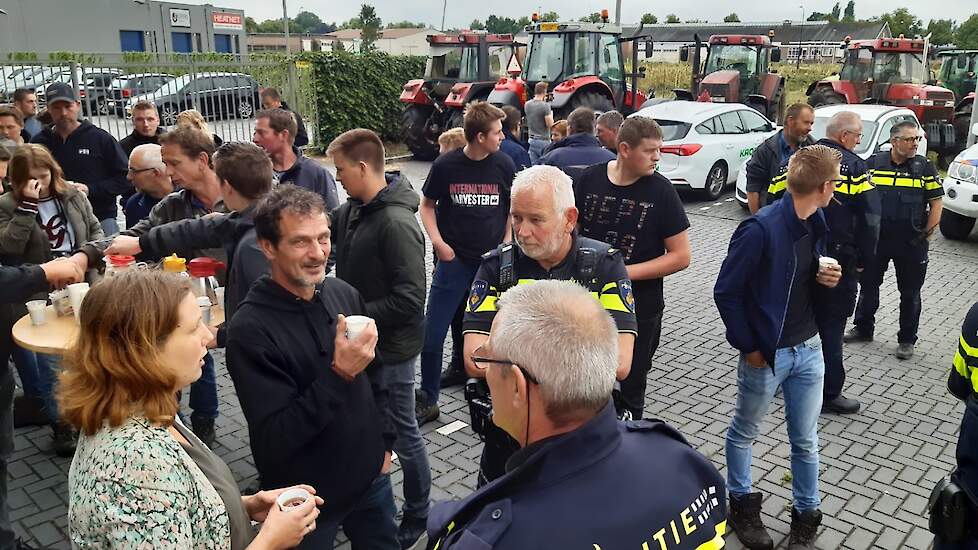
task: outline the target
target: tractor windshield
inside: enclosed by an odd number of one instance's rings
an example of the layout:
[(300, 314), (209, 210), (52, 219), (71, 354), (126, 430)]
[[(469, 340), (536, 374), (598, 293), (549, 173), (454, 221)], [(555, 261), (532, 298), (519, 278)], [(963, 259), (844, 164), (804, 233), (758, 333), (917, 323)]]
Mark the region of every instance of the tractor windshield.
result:
[(531, 82), (544, 81), (558, 81), (563, 74), (564, 60), (564, 38), (570, 35), (554, 33), (540, 33), (533, 35), (524, 72), (524, 80)]
[(922, 54), (894, 52), (877, 52), (874, 65), (873, 80), (879, 83), (903, 83), (924, 84), (928, 79), (927, 69), (924, 63)]
[(715, 44), (710, 46), (706, 65), (705, 74), (726, 70), (733, 70), (739, 72), (742, 78), (756, 77), (758, 68), (758, 48), (754, 46)]
[(445, 47), (433, 48), (426, 67), (426, 79), (446, 79), (470, 82), (478, 79), (478, 46), (451, 46)]
[(940, 72), (941, 85), (948, 87), (960, 98), (975, 90), (976, 64), (978, 64), (978, 53), (956, 53), (958, 54), (944, 56)]

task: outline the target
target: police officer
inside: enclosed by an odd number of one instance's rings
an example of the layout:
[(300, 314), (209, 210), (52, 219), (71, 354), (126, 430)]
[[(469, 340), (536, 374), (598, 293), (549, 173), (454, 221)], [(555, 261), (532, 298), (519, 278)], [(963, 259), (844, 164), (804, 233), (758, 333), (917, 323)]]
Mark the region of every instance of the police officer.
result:
[(846, 334), (846, 341), (873, 341), (875, 314), (879, 306), (879, 289), (890, 260), (894, 264), (900, 297), (900, 326), (896, 356), (904, 360), (912, 357), (917, 336), (921, 306), (920, 293), (925, 277), (928, 260), (929, 240), (940, 220), (944, 192), (936, 169), (926, 158), (916, 153), (917, 145), (921, 138), (916, 121), (909, 120), (894, 125), (890, 132), (891, 151), (878, 153), (869, 159), (870, 179), (880, 195), (882, 217), (880, 235), (875, 258), (867, 264), (860, 278), (860, 294), (853, 327)]
[(640, 548), (701, 549), (722, 547), (726, 516), (723, 479), (710, 461), (692, 449), (676, 430), (657, 420), (618, 421), (610, 395), (616, 377), (618, 344), (615, 324), (588, 291), (570, 281), (543, 281), (513, 287), (501, 296), (489, 338), (472, 353), (473, 368), (483, 371), (493, 398), (493, 422), (519, 442), (520, 450), (507, 462), (505, 475), (460, 501), (436, 504), (429, 515), (429, 549), (448, 550), (466, 548), (520, 549), (541, 548), (636, 549)]
[(851, 151), (860, 143), (863, 124), (858, 114), (850, 111), (842, 111), (832, 116), (826, 124), (826, 137), (818, 142), (841, 152), (840, 179), (835, 184), (834, 199), (823, 211), (830, 230), (826, 250), (827, 255), (837, 260), (842, 268), (842, 277), (835, 288), (816, 285), (815, 314), (822, 345), (825, 368), (822, 411), (843, 414), (857, 413), (861, 403), (842, 394), (845, 377), (843, 361), (843, 340), (847, 319), (854, 311), (858, 286), (858, 274), (873, 258), (879, 233), (880, 213), (879, 197), (869, 180), (866, 163)]
[[(637, 329), (631, 285), (620, 253), (601, 242), (577, 236), (574, 230), (578, 215), (575, 207), (571, 178), (554, 166), (538, 165), (520, 172), (514, 180), (511, 192), (511, 220), (516, 243), (505, 244), (485, 255), (473, 283), (463, 324), (465, 365), (469, 375), (481, 379), (485, 373), (470, 360), (471, 354), (486, 342), (497, 307), (497, 299), (506, 289), (533, 281), (549, 279), (576, 280), (590, 291), (615, 321), (619, 332), (618, 368), (615, 373), (620, 381), (628, 374)], [(478, 482), (480, 486), (502, 475), (506, 461), (519, 446), (504, 432), (488, 422)], [(579, 382), (569, 380), (571, 387)]]
[(788, 107), (785, 113), (785, 123), (783, 129), (756, 148), (747, 164), (747, 199), (750, 213), (754, 214), (762, 207), (780, 198), (786, 190), (787, 173), (787, 162), (798, 148), (815, 143), (809, 135), (814, 123), (814, 109), (805, 103), (796, 103)]

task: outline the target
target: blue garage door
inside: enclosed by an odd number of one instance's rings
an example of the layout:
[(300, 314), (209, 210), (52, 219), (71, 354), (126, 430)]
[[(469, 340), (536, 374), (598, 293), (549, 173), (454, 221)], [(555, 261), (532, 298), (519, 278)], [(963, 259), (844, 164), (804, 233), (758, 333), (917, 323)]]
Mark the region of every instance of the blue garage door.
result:
[(225, 34), (214, 34), (214, 44), (216, 52), (225, 53), (233, 53), (231, 39), (231, 35)]
[(140, 52), (145, 51), (144, 35), (143, 31), (131, 31), (121, 30), (120, 35), (121, 51), (126, 52), (138, 51)]
[(191, 37), (190, 33), (182, 33), (175, 32), (171, 33), (172, 39), (172, 48), (174, 52), (185, 53), (189, 53), (193, 52)]

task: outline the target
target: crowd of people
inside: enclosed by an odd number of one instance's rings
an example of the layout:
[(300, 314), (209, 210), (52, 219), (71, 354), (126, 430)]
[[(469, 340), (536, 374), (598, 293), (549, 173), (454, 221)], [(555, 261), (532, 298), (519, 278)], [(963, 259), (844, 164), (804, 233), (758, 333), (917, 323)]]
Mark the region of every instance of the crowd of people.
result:
[[(730, 344), (739, 351), (736, 408), (726, 436), (726, 479), (674, 429), (645, 415), (649, 371), (663, 331), (664, 280), (693, 262), (687, 215), (672, 183), (656, 171), (664, 134), (655, 120), (580, 107), (556, 123), (542, 82), (524, 112), (474, 102), (465, 110), (463, 127), (445, 132), (419, 196), (403, 173), (386, 170), (384, 143), (370, 129), (347, 130), (326, 147), (336, 175), (302, 153), (306, 130), (275, 89), (264, 89), (252, 142), (220, 142), (197, 111), (183, 112), (174, 128), (163, 130), (152, 102), (133, 106), (133, 133), (120, 141), (78, 117), (80, 105), (70, 85), (52, 84), (46, 92), (51, 125), (33, 125), (34, 94), (15, 93), (15, 106), (0, 108), (0, 130), (10, 143), (0, 153), (6, 191), (0, 198), (1, 362), (12, 357), (25, 391), (15, 407), (12, 369), (0, 376), (0, 549), (29, 548), (10, 531), (3, 497), (15, 423), (51, 425), (57, 453), (73, 457), (68, 479), (68, 533), (79, 548), (331, 548), (341, 527), (355, 548), (533, 548), (590, 545), (595, 548), (722, 548), (729, 527), (748, 549), (774, 548), (761, 516), (763, 495), (751, 486), (751, 447), (778, 387), (784, 394), (792, 473), (790, 550), (813, 549), (820, 524), (818, 415), (856, 413), (860, 403), (844, 394), (843, 342), (872, 340), (882, 274), (893, 260), (901, 296), (898, 358), (913, 356), (929, 238), (939, 217), (942, 188), (935, 169), (915, 153), (919, 130), (913, 122), (893, 126), (890, 149), (864, 161), (853, 153), (862, 129), (858, 115), (842, 111), (829, 120), (824, 140), (810, 142), (814, 112), (806, 104), (789, 107), (785, 127), (757, 149), (748, 167), (750, 216), (734, 232), (713, 293)], [(475, 492), (461, 501), (431, 505), (432, 471), (419, 426), (438, 418), (440, 390), (465, 382), (474, 428), (484, 442)], [(16, 347), (9, 331), (29, 300), (86, 278), (94, 284), (80, 307), (78, 339), (62, 358)], [(211, 450), (219, 437), (214, 348), (226, 348), (226, 365), (247, 423), (258, 482), (242, 495), (229, 468)], [(186, 278), (145, 267), (102, 279), (106, 256), (130, 255), (152, 264), (171, 254), (222, 261), (225, 323), (208, 327)], [(951, 375), (955, 395), (971, 400), (978, 344), (965, 331)], [(403, 507), (397, 511), (390, 474), (395, 452), (403, 475)], [(976, 464), (959, 447), (960, 483), (969, 488)], [(425, 235), (435, 253), (432, 280), (426, 285)], [(180, 392), (189, 388), (189, 420), (180, 415)], [(455, 349), (446, 368), (443, 349), (450, 328)], [(339, 203), (336, 180), (349, 198)], [(117, 224), (120, 203), (127, 222)]]

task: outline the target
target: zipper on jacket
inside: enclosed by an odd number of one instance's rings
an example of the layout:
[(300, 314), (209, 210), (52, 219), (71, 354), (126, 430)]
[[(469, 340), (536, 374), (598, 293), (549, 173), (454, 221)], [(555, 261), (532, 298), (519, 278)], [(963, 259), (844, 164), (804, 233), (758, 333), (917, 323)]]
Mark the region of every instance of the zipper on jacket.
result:
[[(776, 341), (775, 342), (775, 360), (776, 358), (777, 344), (780, 340), (780, 337), (783, 333), (783, 329), (787, 313), (790, 306), (790, 294), (793, 288), (794, 279), (797, 268), (798, 256), (793, 243), (793, 257), (792, 272), (788, 290), (788, 301), (787, 301), (782, 315), (782, 319)], [(773, 374), (775, 374), (774, 362), (772, 359), (771, 369)]]

